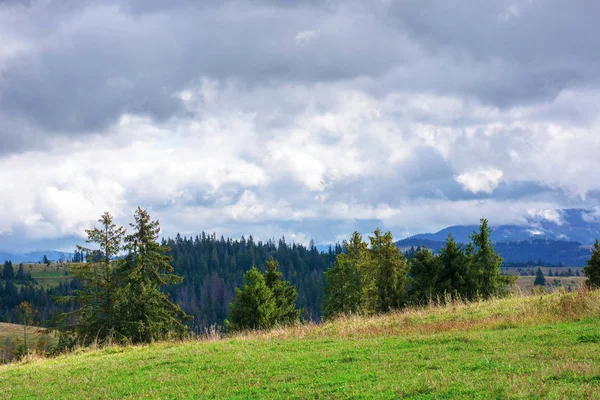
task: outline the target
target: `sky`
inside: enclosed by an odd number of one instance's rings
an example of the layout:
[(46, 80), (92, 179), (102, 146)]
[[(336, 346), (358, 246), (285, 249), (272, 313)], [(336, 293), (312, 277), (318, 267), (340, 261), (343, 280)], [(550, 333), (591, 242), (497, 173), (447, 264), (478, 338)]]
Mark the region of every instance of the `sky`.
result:
[(23, 251), (74, 248), (105, 210), (112, 213), (119, 224), (128, 225), (137, 206), (147, 209), (161, 224), (164, 236), (189, 235), (204, 231), (237, 238), (243, 235), (265, 240), (284, 235), (288, 241), (328, 243), (344, 240), (355, 230), (365, 234), (379, 227), (400, 238), (457, 224), (475, 224), (483, 216), (493, 224), (524, 224), (532, 215), (556, 218), (556, 209), (579, 207), (595, 208), (600, 196), (600, 178), (598, 174), (600, 83), (600, 3), (588, 1), (491, 0), (478, 2), (417, 0), (329, 1), (307, 0), (213, 1), (70, 1), (3, 0), (0, 9), (0, 250)]

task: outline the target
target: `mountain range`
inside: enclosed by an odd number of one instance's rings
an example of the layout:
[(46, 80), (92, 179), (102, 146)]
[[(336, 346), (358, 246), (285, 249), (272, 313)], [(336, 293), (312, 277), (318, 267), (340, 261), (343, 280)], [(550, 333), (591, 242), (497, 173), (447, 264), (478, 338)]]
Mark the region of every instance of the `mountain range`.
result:
[[(506, 225), (492, 226), (491, 240), (495, 243), (495, 249), (504, 258), (505, 262), (511, 263), (541, 260), (546, 263), (573, 266), (583, 266), (590, 255), (591, 246), (600, 235), (600, 214), (595, 210), (573, 209), (566, 209), (556, 211), (541, 213), (531, 216), (524, 225)], [(458, 225), (445, 228), (435, 233), (427, 233), (415, 235), (398, 241), (397, 245), (404, 250), (413, 247), (424, 246), (436, 252), (443, 247), (447, 237), (450, 233), (457, 242), (465, 244), (470, 241), (469, 236), (478, 229), (478, 225)]]
[(56, 261), (59, 260), (70, 260), (74, 254), (72, 253), (49, 250), (47, 251), (38, 251), (21, 254), (22, 253), (16, 253), (0, 252), (0, 263), (2, 263), (6, 260), (10, 260), (13, 264), (24, 263), (33, 263), (42, 262), (44, 255), (50, 260)]
[[(523, 262), (540, 259), (547, 263), (571, 265), (584, 265), (590, 253), (590, 247), (600, 235), (600, 210), (571, 209), (540, 212), (528, 217), (523, 225), (500, 225), (491, 227), (492, 231), (491, 238), (497, 250), (507, 262)], [(472, 232), (478, 229), (478, 225), (458, 225), (448, 227), (434, 233), (426, 233), (414, 235), (396, 242), (401, 249), (407, 249), (411, 247), (424, 246), (432, 250), (437, 251), (443, 246), (448, 234), (452, 234), (456, 241), (464, 244), (470, 241), (469, 236)], [(40, 262), (45, 254), (51, 260), (68, 259), (72, 258), (72, 253), (48, 250), (19, 254), (4, 252), (0, 252), (0, 262), (11, 259), (13, 263), (28, 262)], [(316, 247), (321, 251), (326, 251), (329, 246), (320, 245)]]
[[(587, 245), (593, 244), (596, 238), (600, 239), (600, 213), (596, 210), (572, 209), (565, 209), (543, 213), (539, 213), (527, 218), (525, 225), (506, 225), (492, 226), (491, 240), (495, 242), (507, 242), (526, 241), (538, 239), (569, 241)], [(406, 239), (423, 239), (435, 241), (445, 241), (448, 234), (452, 234), (455, 240), (460, 243), (466, 243), (470, 241), (469, 236), (473, 231), (478, 229), (478, 225), (458, 225), (445, 228), (435, 233), (427, 233), (414, 235)]]

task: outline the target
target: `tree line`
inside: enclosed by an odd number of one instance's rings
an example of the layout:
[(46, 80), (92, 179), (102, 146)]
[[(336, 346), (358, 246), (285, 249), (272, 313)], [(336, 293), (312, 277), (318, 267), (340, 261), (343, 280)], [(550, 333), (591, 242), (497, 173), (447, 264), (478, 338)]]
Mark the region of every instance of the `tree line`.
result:
[[(378, 229), (366, 240), (356, 231), (349, 240), (322, 253), (314, 246), (288, 245), (283, 238), (279, 241), (255, 242), (252, 237), (236, 241), (203, 234), (193, 239), (179, 237), (158, 241), (160, 230), (158, 221), (153, 221), (145, 210), (137, 208), (129, 235), (124, 228), (114, 225), (111, 214), (105, 213), (99, 221), (100, 226), (86, 231), (91, 248), (79, 246), (78, 251), (87, 256), (87, 262), (71, 266), (75, 278), (65, 293), (53, 296), (58, 306), (51, 321), (62, 333), (63, 343), (121, 342), (144, 343), (171, 337), (181, 338), (198, 323), (185, 310), (190, 306), (201, 318), (221, 316), (228, 330), (263, 329), (315, 318), (321, 309), (326, 319), (347, 313), (365, 314), (382, 313), (418, 304), (455, 298), (470, 300), (502, 296), (515, 278), (501, 274), (502, 259), (494, 250), (487, 220), (482, 219), (479, 229), (472, 234), (470, 243), (461, 246), (449, 235), (443, 247), (436, 254), (424, 247), (410, 253), (410, 261), (397, 247), (390, 232), (384, 233)], [(591, 286), (599, 285), (600, 245), (596, 242), (592, 255), (584, 271)], [(201, 310), (202, 299), (207, 300), (208, 310)]]

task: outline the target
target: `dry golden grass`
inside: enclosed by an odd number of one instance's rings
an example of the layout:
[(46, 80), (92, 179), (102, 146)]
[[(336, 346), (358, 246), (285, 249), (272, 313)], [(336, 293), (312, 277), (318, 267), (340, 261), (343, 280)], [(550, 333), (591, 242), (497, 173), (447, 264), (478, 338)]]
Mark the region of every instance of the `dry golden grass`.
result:
[(443, 304), (431, 304), (427, 306), (408, 308), (401, 311), (372, 316), (346, 315), (320, 324), (310, 323), (278, 328), (267, 331), (255, 331), (236, 334), (232, 336), (239, 339), (259, 338), (274, 338), (281, 339), (289, 337), (299, 338), (312, 337), (339, 337), (344, 338), (382, 336), (392, 336), (410, 333), (422, 334), (479, 329), (491, 329), (526, 324), (565, 321), (582, 318), (600, 317), (600, 291), (590, 291), (583, 287), (576, 292), (568, 292), (561, 290), (554, 293), (534, 296), (514, 295), (509, 297), (475, 302), (453, 301)]

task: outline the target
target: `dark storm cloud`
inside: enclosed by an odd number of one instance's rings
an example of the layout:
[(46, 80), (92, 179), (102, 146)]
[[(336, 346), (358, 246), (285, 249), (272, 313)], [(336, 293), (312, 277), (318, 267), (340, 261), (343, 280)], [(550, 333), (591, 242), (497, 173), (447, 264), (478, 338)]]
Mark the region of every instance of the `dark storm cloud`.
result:
[[(48, 134), (77, 134), (106, 129), (124, 113), (145, 114), (162, 121), (183, 111), (176, 93), (206, 77), (217, 79), (236, 79), (249, 85), (257, 85), (266, 82), (315, 82), (372, 79), (363, 87), (375, 93), (401, 89), (436, 91), (471, 95), (496, 104), (508, 106), (528, 101), (549, 99), (568, 86), (597, 83), (600, 39), (594, 27), (600, 6), (581, 2), (570, 3), (566, 13), (564, 2), (520, 2), (496, 1), (476, 3), (415, 1), (363, 3), (359, 2), (215, 1), (203, 2), (179, 1), (166, 3), (157, 1), (61, 2), (33, 2), (27, 7), (8, 2), (1, 8), (11, 36), (31, 44), (30, 49), (5, 61), (0, 70), (0, 109), (12, 118), (25, 119)], [(2, 128), (0, 139), (8, 144), (8, 137), (20, 133)]]

